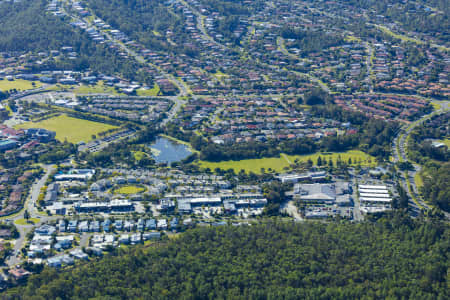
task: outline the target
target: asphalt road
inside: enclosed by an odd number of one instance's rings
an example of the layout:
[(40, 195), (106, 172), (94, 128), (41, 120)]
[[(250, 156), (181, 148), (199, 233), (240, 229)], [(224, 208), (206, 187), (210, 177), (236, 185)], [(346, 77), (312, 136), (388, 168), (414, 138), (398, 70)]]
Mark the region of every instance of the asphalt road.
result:
[(356, 176), (353, 176), (353, 180), (352, 178), (353, 184), (353, 195), (352, 195), (354, 203), (353, 215), (353, 219), (356, 221), (361, 221), (363, 220), (363, 216), (360, 209), (360, 203), (359, 199), (357, 195), (357, 185)]
[(205, 28), (202, 20), (207, 17), (204, 16), (194, 8), (187, 3), (186, 1), (180, 0), (179, 1), (179, 3), (183, 4), (185, 6), (190, 9), (193, 14), (196, 15), (197, 19), (196, 26), (199, 31), (200, 31), (204, 38), (206, 40), (218, 46), (223, 49), (227, 49), (228, 48), (224, 45), (214, 40), (207, 32), (206, 28)]
[[(444, 113), (449, 111), (449, 101), (435, 101), (441, 106), (440, 109), (429, 114), (423, 116), (418, 120), (409, 125), (405, 125), (399, 132), (392, 145), (393, 149), (394, 162), (405, 161), (409, 161), (407, 157), (407, 138), (416, 127), (420, 125), (425, 121), (436, 115)], [(419, 215), (422, 207), (426, 209), (431, 209), (431, 207), (421, 199), (418, 189), (415, 183), (414, 177), (421, 170), (421, 166), (412, 162), (415, 170), (401, 172), (401, 183), (403, 187), (408, 194), (409, 198), (411, 199), (409, 204), (413, 215)], [(409, 181), (413, 192), (408, 188), (407, 181)], [(412, 200), (417, 198), (417, 203)], [(450, 215), (446, 214), (448, 218)]]
[[(171, 98), (175, 103), (171, 110), (168, 112), (167, 117), (163, 120), (161, 125), (165, 125), (175, 117), (186, 101), (181, 98), (189, 94), (189, 90), (187, 85), (183, 82), (179, 80), (172, 75), (167, 73), (157, 66), (150, 63), (146, 61), (144, 57), (141, 56), (132, 49), (113, 37), (107, 32), (99, 28), (97, 28), (98, 31), (103, 33), (107, 39), (115, 44), (123, 50), (130, 56), (140, 63), (145, 64), (151, 67), (156, 69), (169, 80), (177, 86), (180, 91), (180, 95)], [(81, 20), (78, 16), (71, 14), (67, 11), (64, 12), (69, 15), (73, 18), (79, 21), (83, 21), (91, 26), (96, 27), (88, 18), (84, 18)], [(91, 15), (95, 18), (98, 18), (93, 14)]]
[(39, 222), (34, 225), (16, 225), (17, 228), (20, 234), (19, 238), (15, 241), (14, 246), (14, 250), (13, 254), (9, 256), (5, 263), (9, 266), (13, 266), (21, 262), (21, 258), (19, 257), (20, 251), (25, 244), (25, 240), (26, 236), (34, 227), (38, 226), (44, 222), (56, 219), (58, 218), (54, 216), (46, 216), (42, 214), (39, 214), (36, 204), (40, 193), (41, 188), (44, 186), (50, 174), (54, 169), (54, 165), (44, 165), (43, 167), (45, 171), (45, 175), (32, 185), (29, 197), (27, 199), (21, 212), (13, 217), (7, 219), (13, 222), (24, 218), (24, 213), (25, 209), (28, 211), (31, 218), (38, 218)]
[(287, 201), (281, 205), (280, 210), (281, 211), (286, 213), (292, 217), (297, 221), (304, 221), (304, 220), (298, 211), (298, 208), (295, 206), (294, 201), (290, 200), (292, 201)]

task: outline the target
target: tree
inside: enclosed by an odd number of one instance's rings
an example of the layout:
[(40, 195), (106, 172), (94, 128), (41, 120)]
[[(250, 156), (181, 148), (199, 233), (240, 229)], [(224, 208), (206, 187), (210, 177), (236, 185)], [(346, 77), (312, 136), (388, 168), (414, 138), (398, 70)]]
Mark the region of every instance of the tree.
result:
[(408, 197), (407, 193), (404, 188), (403, 188), (399, 182), (396, 183), (396, 188), (398, 192), (399, 196), (398, 199), (398, 203), (395, 204), (396, 208), (408, 208), (409, 197)]
[(188, 230), (175, 239), (162, 238), (153, 247), (139, 246), (116, 249), (102, 259), (59, 270), (46, 268), (39, 274), (32, 276), (23, 285), (7, 290), (2, 296), (7, 299), (86, 299), (97, 298), (132, 299), (139, 298), (152, 299), (156, 296), (168, 299), (270, 299), (346, 299), (387, 298), (391, 297), (421, 299), (445, 299), (448, 292), (447, 271), (448, 225), (434, 218), (431, 223), (412, 219), (400, 212), (393, 212), (373, 220), (354, 224), (347, 222), (326, 223), (318, 222), (304, 222), (300, 224), (278, 220), (264, 220), (251, 226), (232, 226), (204, 227)]
[(318, 167), (322, 166), (322, 159), (320, 155), (317, 160), (317, 166), (320, 166)]

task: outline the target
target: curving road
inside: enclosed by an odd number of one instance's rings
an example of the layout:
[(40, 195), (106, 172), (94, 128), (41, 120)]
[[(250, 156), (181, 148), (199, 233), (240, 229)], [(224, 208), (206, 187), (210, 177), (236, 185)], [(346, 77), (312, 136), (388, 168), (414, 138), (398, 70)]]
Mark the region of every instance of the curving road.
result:
[[(404, 162), (409, 161), (407, 154), (407, 145), (408, 137), (415, 128), (434, 116), (450, 111), (450, 102), (436, 101), (440, 106), (441, 108), (429, 114), (423, 116), (418, 120), (408, 125), (405, 125), (399, 132), (397, 137), (395, 138), (392, 146), (394, 150), (394, 162)], [(414, 176), (421, 170), (421, 166), (410, 161), (414, 167), (414, 171), (405, 171), (401, 172), (401, 182), (404, 188), (407, 192), (410, 199), (413, 199), (410, 202), (413, 212), (418, 213), (422, 209), (431, 209), (432, 207), (423, 201), (420, 196), (417, 185), (416, 187)], [(448, 218), (450, 215), (446, 214)], [(411, 189), (408, 187), (411, 186)]]
[(35, 218), (40, 220), (37, 224), (23, 225), (16, 225), (17, 228), (20, 234), (19, 238), (15, 241), (13, 250), (13, 254), (7, 258), (6, 263), (8, 266), (12, 266), (16, 265), (21, 262), (20, 251), (24, 246), (26, 241), (26, 235), (34, 228), (45, 222), (57, 219), (59, 217), (53, 216), (47, 216), (39, 213), (36, 204), (39, 197), (40, 192), (42, 188), (45, 184), (51, 172), (55, 169), (54, 165), (45, 165), (43, 166), (45, 173), (41, 178), (32, 185), (29, 196), (26, 200), (23, 209), (17, 214), (12, 217), (9, 217), (8, 220), (14, 221), (25, 218), (24, 217), (25, 208), (28, 212), (31, 218)]

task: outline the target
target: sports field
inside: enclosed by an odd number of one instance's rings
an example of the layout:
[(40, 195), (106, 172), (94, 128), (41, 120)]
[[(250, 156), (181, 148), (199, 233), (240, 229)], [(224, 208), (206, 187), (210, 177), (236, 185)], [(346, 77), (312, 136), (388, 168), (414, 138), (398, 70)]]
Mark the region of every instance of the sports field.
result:
[(56, 139), (63, 141), (67, 139), (68, 142), (75, 143), (82, 142), (80, 141), (88, 142), (92, 139), (92, 135), (96, 135), (109, 129), (118, 128), (117, 126), (96, 122), (70, 117), (64, 114), (59, 116), (48, 119), (38, 122), (29, 122), (18, 125), (17, 128), (42, 128), (56, 132)]
[(34, 87), (31, 81), (24, 80), (20, 79), (18, 79), (11, 81), (4, 79), (5, 80), (0, 80), (0, 90), (3, 91), (7, 91), (13, 89), (19, 90), (22, 91), (37, 88), (42, 86), (43, 85), (39, 82), (37, 81), (33, 82), (35, 83)]
[(289, 165), (294, 164), (297, 159), (300, 162), (306, 162), (310, 159), (316, 166), (319, 155), (323, 162), (324, 158), (328, 162), (330, 158), (331, 158), (335, 166), (339, 156), (340, 156), (342, 161), (348, 163), (350, 158), (353, 166), (359, 164), (362, 166), (376, 166), (376, 162), (375, 158), (359, 150), (350, 150), (350, 151), (339, 153), (318, 153), (307, 155), (287, 155), (283, 154), (278, 158), (249, 159), (237, 161), (225, 161), (217, 162), (199, 161), (198, 165), (203, 168), (208, 168), (212, 170), (219, 168), (224, 170), (231, 169), (238, 173), (241, 169), (247, 172), (261, 173), (261, 168), (264, 168), (266, 172), (270, 169), (279, 172), (283, 172), (284, 168), (289, 167)]

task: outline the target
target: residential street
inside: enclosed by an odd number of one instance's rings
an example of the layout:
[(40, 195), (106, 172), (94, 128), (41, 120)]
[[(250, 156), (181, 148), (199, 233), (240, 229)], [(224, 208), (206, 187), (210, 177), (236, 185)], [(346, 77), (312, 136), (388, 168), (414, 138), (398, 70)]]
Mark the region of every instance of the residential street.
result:
[(14, 254), (8, 257), (6, 262), (8, 266), (13, 266), (20, 262), (18, 255), (25, 244), (25, 239), (27, 234), (35, 227), (40, 225), (41, 223), (52, 220), (58, 217), (45, 216), (47, 215), (39, 213), (36, 205), (41, 189), (45, 184), (50, 174), (55, 168), (53, 165), (44, 165), (43, 167), (45, 172), (44, 176), (32, 185), (29, 197), (27, 199), (24, 206), (25, 209), (22, 209), (20, 213), (11, 218), (7, 218), (12, 222), (24, 218), (24, 212), (26, 208), (31, 218), (35, 218), (40, 219), (38, 223), (34, 225), (16, 225), (17, 228), (21, 236), (15, 241), (14, 248)]

